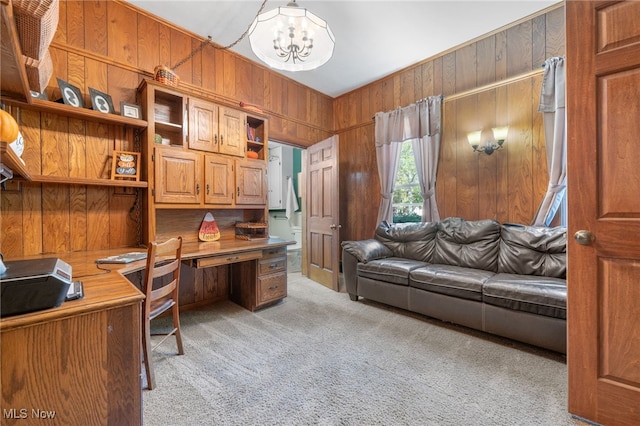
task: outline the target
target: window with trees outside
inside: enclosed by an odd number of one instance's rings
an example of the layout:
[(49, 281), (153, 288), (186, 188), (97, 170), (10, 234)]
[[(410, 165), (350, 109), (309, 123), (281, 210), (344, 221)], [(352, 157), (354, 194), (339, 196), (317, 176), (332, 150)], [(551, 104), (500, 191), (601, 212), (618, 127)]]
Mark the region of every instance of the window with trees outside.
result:
[(401, 151), (397, 174), (394, 188), (392, 206), (394, 223), (417, 222), (421, 222), (423, 198), (422, 199), (411, 141), (409, 140), (402, 143)]

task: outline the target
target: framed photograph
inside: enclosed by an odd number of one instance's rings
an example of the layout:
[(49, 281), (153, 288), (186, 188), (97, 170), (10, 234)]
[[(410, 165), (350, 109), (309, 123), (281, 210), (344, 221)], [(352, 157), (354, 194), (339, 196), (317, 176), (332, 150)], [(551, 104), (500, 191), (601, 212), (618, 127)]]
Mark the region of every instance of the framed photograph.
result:
[(130, 103), (121, 102), (120, 105), (120, 114), (123, 116), (139, 119), (141, 119), (141, 109), (139, 105), (129, 104)]
[(107, 94), (90, 87), (89, 90), (93, 109), (105, 113), (115, 113), (114, 107), (113, 105), (111, 96)]
[(84, 103), (81, 91), (78, 87), (74, 86), (63, 80), (57, 77), (58, 84), (61, 92), (63, 103), (69, 105), (80, 108), (84, 108)]
[(113, 154), (111, 180), (122, 179), (127, 179), (139, 181), (140, 175), (139, 161), (140, 159), (140, 153), (136, 152), (122, 151), (114, 151)]

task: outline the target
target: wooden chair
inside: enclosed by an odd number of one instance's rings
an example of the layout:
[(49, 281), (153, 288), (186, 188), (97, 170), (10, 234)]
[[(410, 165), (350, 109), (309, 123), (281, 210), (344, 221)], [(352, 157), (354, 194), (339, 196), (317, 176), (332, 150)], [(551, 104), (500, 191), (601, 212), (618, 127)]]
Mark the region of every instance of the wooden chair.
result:
[[(155, 386), (155, 380), (151, 360), (152, 352), (170, 336), (175, 335), (177, 344), (178, 354), (184, 354), (180, 330), (178, 297), (182, 244), (182, 236), (168, 240), (162, 243), (152, 242), (149, 245), (145, 275), (142, 285), (144, 293), (146, 297), (143, 305), (142, 324), (143, 355), (146, 373), (148, 389), (152, 390)], [(150, 325), (151, 321), (170, 309), (172, 310), (173, 329), (167, 334), (161, 333), (165, 337), (151, 349), (151, 339)]]

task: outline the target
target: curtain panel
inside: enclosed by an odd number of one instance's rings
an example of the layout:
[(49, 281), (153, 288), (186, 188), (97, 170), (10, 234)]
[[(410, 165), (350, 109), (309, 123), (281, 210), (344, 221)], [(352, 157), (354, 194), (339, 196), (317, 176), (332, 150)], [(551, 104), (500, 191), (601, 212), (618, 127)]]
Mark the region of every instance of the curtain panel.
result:
[(532, 224), (536, 226), (549, 226), (562, 202), (566, 191), (566, 146), (567, 142), (565, 102), (565, 62), (563, 57), (554, 57), (546, 60), (544, 64), (544, 71), (538, 111), (543, 113), (543, 121), (549, 178), (549, 183), (547, 191), (539, 207)]
[(401, 143), (410, 140), (412, 144), (421, 192), (423, 198), (422, 221), (429, 221), (439, 220), (435, 192), (435, 185), (441, 136), (442, 116), (442, 96), (433, 96), (421, 100), (406, 107), (386, 112), (378, 112), (375, 116), (375, 140), (378, 169), (381, 187), (381, 203), (378, 215), (378, 223), (384, 221), (393, 222), (393, 193), (400, 155)]

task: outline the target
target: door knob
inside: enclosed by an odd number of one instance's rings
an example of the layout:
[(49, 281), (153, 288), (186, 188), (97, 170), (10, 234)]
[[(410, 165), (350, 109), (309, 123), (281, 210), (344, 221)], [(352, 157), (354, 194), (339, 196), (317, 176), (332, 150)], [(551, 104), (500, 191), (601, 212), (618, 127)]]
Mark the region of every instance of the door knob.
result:
[(585, 230), (579, 230), (574, 234), (574, 238), (579, 244), (584, 245), (588, 245), (592, 243), (595, 239), (594, 235), (589, 231)]
[(331, 224), (330, 227), (330, 229), (335, 230), (335, 229), (339, 229), (343, 226), (339, 225)]

